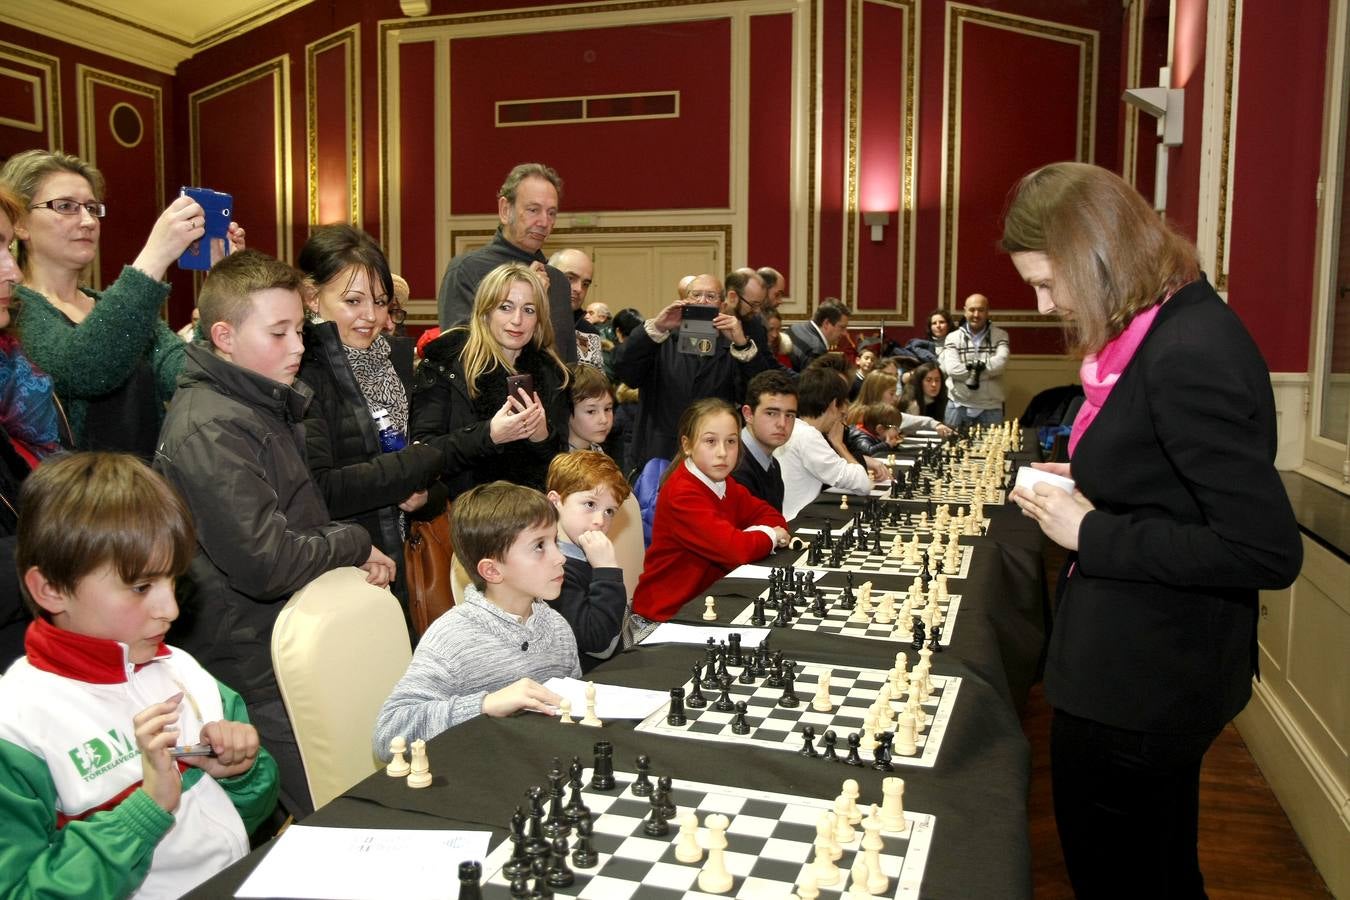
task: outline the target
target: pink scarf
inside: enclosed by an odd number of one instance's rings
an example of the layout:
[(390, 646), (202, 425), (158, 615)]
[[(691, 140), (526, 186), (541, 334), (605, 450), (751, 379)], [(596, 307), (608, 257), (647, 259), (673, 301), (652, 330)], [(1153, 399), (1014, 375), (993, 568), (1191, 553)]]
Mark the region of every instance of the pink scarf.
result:
[(1070, 458), (1083, 435), (1102, 408), (1122, 373), (1138, 349), (1162, 305), (1168, 298), (1136, 315), (1121, 334), (1110, 341), (1098, 353), (1086, 355), (1080, 368), (1080, 373), (1085, 399), (1073, 423), (1068, 444)]

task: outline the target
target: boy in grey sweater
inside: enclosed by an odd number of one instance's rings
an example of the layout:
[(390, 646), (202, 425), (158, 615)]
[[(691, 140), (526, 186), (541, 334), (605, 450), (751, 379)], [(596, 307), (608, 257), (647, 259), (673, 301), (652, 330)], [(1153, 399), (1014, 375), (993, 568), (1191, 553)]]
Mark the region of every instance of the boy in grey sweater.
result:
[(452, 524), (453, 547), (472, 579), (461, 602), (434, 622), (421, 639), (408, 668), (379, 712), (373, 737), (375, 753), (388, 760), (390, 742), (399, 735), (409, 740), (428, 739), (481, 713), (500, 718), (526, 709), (553, 716), (562, 698), (541, 686), (549, 677), (581, 676), (576, 640), (566, 620), (546, 603), (559, 595), (564, 579), (563, 557), (557, 546), (557, 511), (538, 491), (500, 481), (470, 489), (455, 501)]

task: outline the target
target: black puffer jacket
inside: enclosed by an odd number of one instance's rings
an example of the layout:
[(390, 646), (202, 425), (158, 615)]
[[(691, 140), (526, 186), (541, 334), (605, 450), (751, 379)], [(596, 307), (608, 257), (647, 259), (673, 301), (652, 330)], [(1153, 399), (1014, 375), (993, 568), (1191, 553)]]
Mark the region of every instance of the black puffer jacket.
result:
[(470, 398), (461, 358), (468, 337), (467, 329), (453, 329), (424, 347), (424, 360), (415, 377), (410, 429), (414, 440), (429, 441), (440, 435), (456, 434), (482, 448), (467, 469), (448, 481), (452, 498), (475, 485), (504, 480), (543, 490), (549, 463), (565, 446), (570, 405), (563, 386), (563, 373), (552, 358), (527, 345), (516, 360), (516, 372), (531, 375), (549, 425), (549, 437), (541, 442), (521, 440), (498, 446), (490, 441), (489, 422), (506, 401), (506, 378), (509, 373), (500, 367), (479, 376), (479, 397)]
[(154, 466), (184, 496), (198, 531), (198, 552), (179, 588), (180, 616), (173, 628), (173, 642), (192, 653), (215, 676), (237, 690), (249, 704), (280, 698), (271, 664), (271, 630), (288, 595), (332, 568), (365, 564), (370, 554), (371, 540), (362, 526), (334, 521), (306, 463), (304, 430), (301, 421), (312, 392), (300, 381), (291, 388), (216, 357), (204, 344), (188, 346), (187, 359), (161, 433)]
[[(400, 530), (398, 505), (414, 492), (429, 488), (446, 463), (441, 447), (429, 443), (411, 444), (399, 452), (382, 453), (377, 430), (333, 323), (307, 323), (305, 327), (305, 351), (298, 379), (308, 385), (314, 395), (304, 417), (308, 464), (333, 517), (356, 522), (366, 528), (379, 549), (402, 565), (403, 537)], [(442, 487), (417, 513), (418, 517), (435, 517), (444, 507), (446, 492)]]

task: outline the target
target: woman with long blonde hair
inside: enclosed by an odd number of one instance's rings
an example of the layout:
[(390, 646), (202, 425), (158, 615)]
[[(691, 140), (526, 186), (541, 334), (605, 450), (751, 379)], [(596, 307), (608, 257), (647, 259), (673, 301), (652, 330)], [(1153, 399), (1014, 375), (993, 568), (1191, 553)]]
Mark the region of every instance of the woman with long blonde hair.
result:
[[(474, 462), (449, 482), (452, 497), (474, 485), (503, 479), (543, 490), (549, 463), (554, 455), (564, 449), (568, 427), (567, 370), (556, 351), (546, 292), (542, 280), (529, 267), (509, 262), (491, 271), (478, 286), (469, 324), (451, 329), (424, 347), (424, 361), (416, 374), (410, 428), (413, 440), (426, 440), (456, 431), (467, 437)], [(518, 387), (520, 380), (530, 383), (524, 388)], [(508, 381), (517, 388), (508, 391)]]

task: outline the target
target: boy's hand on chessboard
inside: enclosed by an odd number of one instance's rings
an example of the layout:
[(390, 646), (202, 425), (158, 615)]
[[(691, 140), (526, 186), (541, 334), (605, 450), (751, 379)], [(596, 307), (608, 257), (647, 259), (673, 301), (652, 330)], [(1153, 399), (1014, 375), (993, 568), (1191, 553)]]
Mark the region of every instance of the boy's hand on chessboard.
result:
[(178, 707), (184, 695), (180, 692), (159, 703), (153, 704), (135, 715), (133, 721), (135, 740), (141, 752), (143, 773), (142, 789), (162, 808), (171, 813), (177, 809), (181, 796), (181, 776), (176, 762), (168, 752), (177, 742)]
[(214, 778), (226, 778), (242, 774), (251, 768), (258, 755), (260, 744), (256, 728), (250, 724), (225, 720), (208, 723), (200, 731), (199, 741), (210, 744), (215, 756), (193, 756), (183, 758), (188, 764), (201, 769)]
[(617, 568), (618, 564), (616, 555), (612, 542), (603, 532), (592, 530), (583, 533), (576, 538), (576, 542), (583, 551), (592, 568)]
[(482, 708), (484, 714), (493, 717), (505, 717), (522, 710), (530, 710), (549, 715), (554, 715), (563, 698), (528, 677), (520, 679), (507, 687), (488, 694), (484, 697)]

